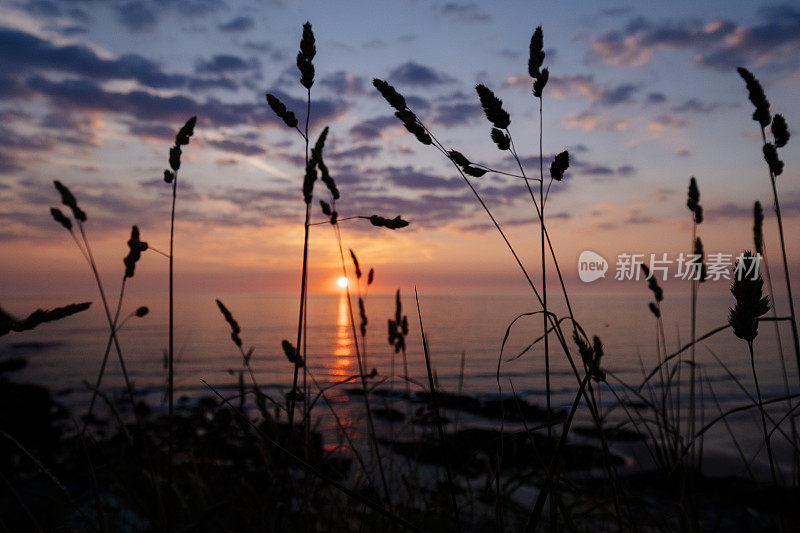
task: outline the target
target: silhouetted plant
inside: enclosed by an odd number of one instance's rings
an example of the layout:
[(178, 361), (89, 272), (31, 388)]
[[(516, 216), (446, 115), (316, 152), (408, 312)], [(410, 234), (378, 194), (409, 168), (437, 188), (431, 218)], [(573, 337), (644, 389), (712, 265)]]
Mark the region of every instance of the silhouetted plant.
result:
[(783, 224), (776, 184), (776, 177), (783, 171), (783, 163), (778, 156), (776, 146), (781, 147), (785, 146), (790, 137), (788, 127), (783, 115), (776, 115), (777, 123), (772, 128), (775, 144), (767, 142), (765, 129), (773, 119), (770, 114), (770, 105), (760, 83), (750, 71), (741, 67), (736, 70), (745, 81), (749, 99), (755, 107), (752, 118), (759, 123), (761, 132), (764, 158), (769, 169), (769, 176), (773, 194), (774, 206), (777, 218), (788, 301), (790, 312), (792, 333), (796, 362), (800, 373), (800, 338), (791, 287), (790, 276), (785, 244)]
[(749, 251), (745, 251), (737, 263), (733, 280), (730, 288), (735, 300), (735, 306), (730, 309), (728, 321), (735, 335), (747, 342), (762, 424), (764, 440), (768, 454), (773, 484), (777, 484), (777, 478), (770, 438), (766, 425), (766, 416), (764, 410), (762, 397), (755, 366), (753, 342), (758, 334), (758, 319), (770, 310), (771, 305), (768, 297), (763, 295), (763, 280), (758, 270), (758, 259)]
[(11, 332), (20, 332), (33, 329), (44, 323), (60, 320), (67, 317), (78, 313), (84, 311), (90, 307), (91, 301), (78, 304), (71, 304), (63, 307), (59, 307), (48, 310), (37, 309), (25, 318), (20, 320), (6, 319), (6, 317), (0, 317), (0, 337)]
[[(182, 126), (176, 135), (174, 144), (169, 151), (169, 169), (164, 169), (164, 180), (167, 184), (171, 184), (172, 192), (172, 198), (170, 220), (170, 241), (168, 258), (169, 262), (169, 310), (167, 366), (167, 389), (169, 429), (168, 444), (168, 490), (171, 498), (173, 491), (174, 426), (174, 272), (174, 232), (178, 177), (178, 172), (181, 165), (182, 146), (188, 145), (193, 134), (197, 119), (194, 115)], [(167, 512), (168, 529), (172, 527), (172, 505), (167, 505)]]

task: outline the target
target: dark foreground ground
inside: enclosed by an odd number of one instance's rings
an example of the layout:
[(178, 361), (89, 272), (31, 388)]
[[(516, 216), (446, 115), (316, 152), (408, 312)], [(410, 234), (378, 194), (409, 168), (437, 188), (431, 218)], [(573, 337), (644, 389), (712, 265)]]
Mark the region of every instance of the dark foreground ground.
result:
[[(341, 420), (337, 423), (351, 429), (325, 440), (318, 421), (311, 428), (297, 423), (292, 440), (288, 425), (275, 416), (276, 409), (262, 397), (244, 418), (239, 409), (248, 406), (237, 397), (227, 404), (211, 394), (196, 401), (179, 402), (172, 433), (174, 454), (172, 472), (168, 467), (169, 426), (167, 417), (139, 400), (134, 414), (124, 399), (98, 398), (100, 416), (82, 417), (61, 407), (43, 386), (16, 383), (0, 376), (0, 528), (9, 531), (217, 531), (402, 531), (399, 518), (424, 531), (456, 531), (451, 494), (454, 494), (463, 531), (521, 530), (526, 523), (557, 441), (532, 428), (542, 419), (543, 410), (517, 399), (480, 399), (441, 393), (445, 417), (466, 417), (457, 430), (451, 422), (443, 443), (438, 436), (428, 394), (417, 394), (410, 402), (388, 404), (380, 387), (371, 393), (381, 435), (377, 455), (371, 447), (363, 420)], [(628, 529), (654, 531), (687, 528), (705, 531), (753, 531), (798, 530), (800, 493), (796, 489), (778, 488), (735, 477), (706, 477), (689, 473), (626, 468), (626, 456), (604, 454), (590, 427), (576, 428), (577, 441), (568, 444), (561, 467), (556, 514), (559, 529), (587, 531)], [(629, 430), (609, 428), (606, 437), (618, 443), (634, 443), (643, 437)], [(362, 390), (346, 390), (352, 404), (363, 401)], [(452, 486), (444, 473), (444, 460), (453, 470)], [(546, 509), (540, 530), (546, 526), (551, 510)]]

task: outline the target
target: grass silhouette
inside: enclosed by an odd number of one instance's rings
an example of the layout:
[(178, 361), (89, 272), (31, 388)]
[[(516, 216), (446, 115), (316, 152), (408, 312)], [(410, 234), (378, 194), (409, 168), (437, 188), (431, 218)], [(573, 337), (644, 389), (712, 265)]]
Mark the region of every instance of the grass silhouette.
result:
[[(465, 149), (447, 148), (409, 106), (409, 101), (390, 83), (375, 77), (373, 84), (411, 136), (440, 152), (453, 165), (505, 244), (539, 306), (511, 320), (501, 342), (495, 378), (499, 395), (489, 399), (462, 395), (466, 356), (462, 351), (457, 394), (443, 389), (438, 383), (434, 352), (425, 331), (419, 295), (415, 296), (427, 382), (421, 383), (410, 377), (406, 349), (410, 327), (397, 289), (393, 316), (387, 317), (390, 368), (388, 375), (368, 366), (367, 332), (374, 322), (367, 297), (375, 275), (344, 242), (342, 222), (368, 223), (383, 230), (399, 230), (410, 224), (400, 216), (338, 213), (346, 203), (325, 162), (325, 145), (337, 133), (326, 125), (311, 144), (316, 43), (310, 22), (303, 25), (296, 62), (307, 106), (303, 122), (276, 95), (266, 94), (266, 103), (287, 128), (297, 131), (304, 144), (302, 176), (303, 243), (297, 323), (280, 347), (288, 365), (277, 370), (291, 374), (291, 388), (278, 398), (259, 382), (254, 364), (263, 353), (244, 344), (242, 327), (221, 297), (215, 300), (241, 361), (235, 394), (203, 380), (213, 395), (190, 408), (175, 407), (173, 251), (178, 179), (182, 149), (194, 134), (197, 118), (192, 116), (177, 133), (163, 178), (172, 188), (169, 253), (164, 254), (140, 239), (139, 227), (133, 225), (116, 309), (108, 299), (84, 229), (87, 216), (68, 187), (54, 183), (71, 217), (53, 207), (50, 215), (71, 235), (95, 277), (109, 328), (108, 342), (87, 411), (91, 416), (98, 396), (111, 408), (117, 427), (109, 437), (88, 415), (81, 430), (60, 439), (57, 453), (35, 436), (16, 437), (13, 426), (0, 417), (5, 489), (0, 495), (0, 510), (15, 512), (5, 528), (117, 530), (126, 526), (125, 515), (140, 517), (131, 530), (412, 530), (655, 530), (748, 527), (729, 515), (730, 502), (752, 505), (760, 528), (789, 530), (800, 523), (791, 503), (800, 495), (799, 444), (796, 423), (800, 394), (792, 394), (782, 350), (783, 394), (775, 398), (762, 395), (754, 344), (761, 322), (791, 323), (796, 358), (800, 366), (800, 352), (776, 182), (784, 167), (778, 155), (790, 138), (783, 115), (771, 116), (764, 91), (752, 73), (741, 68), (759, 124), (774, 198), (790, 310), (788, 318), (771, 309), (772, 287), (765, 296), (761, 275), (735, 279), (730, 289), (735, 300), (726, 325), (698, 333), (699, 288), (706, 276), (705, 256), (697, 225), (704, 221), (697, 179), (691, 177), (686, 202), (692, 216), (691, 265), (698, 276), (691, 281), (690, 342), (670, 352), (664, 328), (664, 292), (652, 268), (639, 264), (653, 299), (648, 304), (655, 323), (654, 368), (641, 363), (642, 379), (628, 384), (603, 357), (606, 350), (600, 338), (585, 331), (576, 316), (548, 228), (547, 208), (550, 190), (565, 178), (571, 159), (566, 149), (552, 156), (546, 177), (542, 117), (549, 76), (542, 27), (535, 28), (529, 46), (528, 75), (539, 109), (538, 172), (525, 168), (511, 131), (512, 117), (488, 84), (474, 87), (490, 128), (489, 138), (517, 169), (507, 173), (470, 160)], [(127, 280), (134, 276), (137, 260), (149, 249), (169, 259), (169, 312), (166, 380), (167, 416), (149, 416), (131, 381), (117, 335), (128, 319), (147, 315), (147, 307), (122, 315)], [(356, 288), (345, 287), (347, 324), (359, 373), (324, 386), (307, 364), (311, 235), (331, 225), (343, 277), (354, 271)], [(538, 272), (524, 263), (474, 182), (492, 174), (523, 181), (538, 221)], [(712, 352), (719, 366), (744, 393), (746, 403), (724, 410), (708, 371), (697, 362), (704, 341), (729, 331), (747, 343), (755, 394)], [(535, 347), (542, 346), (545, 389), (543, 410), (519, 397), (509, 376), (510, 397), (503, 395), (502, 361), (511, 332), (522, 327), (524, 317), (542, 325), (528, 332), (534, 339), (513, 359), (531, 358)], [(723, 425), (749, 479), (716, 482), (703, 474), (704, 437), (716, 425)], [(732, 417), (757, 413), (772, 483), (763, 485), (731, 426)], [(0, 336), (29, 329), (86, 310), (88, 303), (36, 312), (21, 321), (0, 312)], [(101, 382), (112, 346), (117, 352), (130, 406), (120, 410)], [(624, 474), (615, 445), (626, 438), (641, 445), (651, 462), (644, 476)], [(565, 410), (556, 405), (551, 377), (557, 356), (568, 364), (572, 382)], [(364, 430), (330, 397), (354, 382), (361, 387), (343, 392), (363, 399)], [(341, 456), (323, 446), (319, 420), (329, 415), (339, 436)], [(35, 475), (43, 476), (58, 506), (47, 514), (33, 492)], [(472, 427), (462, 419), (446, 430), (448, 411), (491, 418), (492, 428)], [(758, 202), (754, 208), (754, 245), (763, 254), (763, 210)], [(2, 380), (0, 393), (10, 396), (43, 395)], [(591, 419), (592, 426), (581, 430), (597, 439), (590, 445), (576, 438), (578, 418)], [(788, 482), (777, 455), (789, 448), (794, 468)], [(382, 435), (380, 417), (406, 423)], [(554, 269), (561, 290), (547, 289), (547, 272)], [(756, 260), (746, 251), (738, 265), (748, 272)], [(325, 221), (311, 223), (316, 196)], [(406, 414), (390, 408), (389, 400), (406, 402)], [(402, 353), (402, 374), (396, 375), (394, 360)], [(706, 398), (714, 401), (716, 417), (707, 412)], [(765, 129), (770, 123), (773, 142), (767, 142)], [(505, 429), (514, 421), (525, 430)], [(51, 409), (48, 393), (40, 406)], [(383, 397), (384, 409), (372, 408)]]

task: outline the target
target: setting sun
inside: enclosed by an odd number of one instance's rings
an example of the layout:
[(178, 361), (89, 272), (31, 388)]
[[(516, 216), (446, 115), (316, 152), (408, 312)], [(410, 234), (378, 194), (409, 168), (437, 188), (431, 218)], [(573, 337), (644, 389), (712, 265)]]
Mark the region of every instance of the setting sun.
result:
[(348, 286), (348, 280), (346, 277), (342, 276), (337, 279), (337, 285), (342, 288), (344, 288)]

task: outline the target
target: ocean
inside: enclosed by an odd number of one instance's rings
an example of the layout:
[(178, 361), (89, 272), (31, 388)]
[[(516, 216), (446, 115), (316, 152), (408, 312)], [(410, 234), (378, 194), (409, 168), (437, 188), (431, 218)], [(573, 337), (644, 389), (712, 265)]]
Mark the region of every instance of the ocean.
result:
[[(421, 317), (439, 390), (485, 398), (515, 394), (526, 402), (544, 406), (546, 395), (544, 347), (540, 342), (521, 354), (542, 332), (542, 315), (516, 317), (540, 309), (533, 295), (524, 294), (503, 296), (419, 294)], [(259, 385), (279, 402), (291, 385), (293, 371), (281, 348), (281, 340), (296, 341), (299, 300), (297, 296), (252, 294), (210, 295), (197, 293), (179, 295), (176, 303), (175, 358), (176, 397), (188, 401), (213, 394), (201, 380), (235, 396), (243, 358), (230, 337), (230, 330), (214, 300), (219, 296), (239, 323), (245, 350), (254, 347), (250, 362)], [(13, 380), (44, 384), (75, 414), (85, 412), (90, 394), (84, 382), (95, 381), (108, 341), (108, 328), (99, 298), (85, 298), (95, 302), (89, 311), (24, 333), (13, 333), (0, 339), (0, 358), (25, 357), (29, 365), (11, 376)], [(642, 377), (657, 364), (657, 321), (647, 308), (650, 294), (643, 285), (640, 291), (575, 295), (570, 300), (576, 319), (590, 337), (598, 334), (604, 345), (603, 368), (608, 371), (608, 383), (595, 386), (601, 403), (611, 420), (624, 421), (626, 416), (609, 387), (620, 396), (642, 382)], [(307, 379), (313, 392), (359, 374), (347, 299), (343, 294), (309, 295), (307, 315)], [(747, 344), (726, 328), (696, 346), (697, 379), (704, 386), (698, 400), (704, 423), (726, 410), (751, 403), (755, 393)], [(119, 332), (120, 344), (133, 385), (155, 410), (164, 407), (167, 302), (163, 296), (144, 297), (134, 294), (126, 298), (122, 317), (144, 304), (150, 307), (148, 316), (129, 318)], [(402, 358), (387, 342), (387, 320), (395, 316), (395, 295), (364, 294), (367, 337), (358, 339), (367, 372), (375, 367), (378, 375), (370, 382), (390, 390), (392, 399), (405, 390)], [(786, 394), (773, 323), (762, 323), (755, 343), (756, 367), (764, 399)], [(407, 362), (412, 392), (427, 388), (428, 380), (420, 332), (420, 319), (412, 289), (401, 291), (402, 313), (408, 317)], [(672, 353), (690, 341), (689, 298), (668, 294), (662, 307), (666, 353)], [(574, 398), (577, 381), (559, 344), (550, 336), (551, 392), (553, 407), (567, 408)], [(697, 337), (726, 323), (732, 299), (726, 290), (706, 295), (700, 290)], [(757, 408), (727, 418), (741, 444), (755, 456), (763, 443)], [(781, 331), (791, 394), (800, 392), (788, 324), (782, 322)], [(706, 450), (733, 455), (730, 436), (721, 423), (706, 434)], [(2, 302), (5, 310), (21, 316), (37, 307), (51, 307), (72, 302), (15, 299)], [(116, 353), (112, 347), (103, 389), (121, 395), (123, 385)], [(345, 392), (359, 382), (331, 387), (326, 395), (343, 409), (356, 400)], [(777, 433), (774, 446), (791, 457), (791, 449)], [(769, 408), (776, 420), (786, 412), (785, 402)], [(559, 316), (566, 316), (564, 305), (551, 296)], [(356, 295), (352, 297), (357, 331), (360, 321)], [(683, 383), (688, 383), (689, 364), (680, 365)], [(561, 323), (572, 349), (570, 321)], [(498, 422), (473, 420), (476, 424), (491, 425)], [(658, 375), (649, 383), (658, 386)], [(681, 356), (688, 361), (689, 349)], [(788, 433), (788, 421), (781, 425)]]

